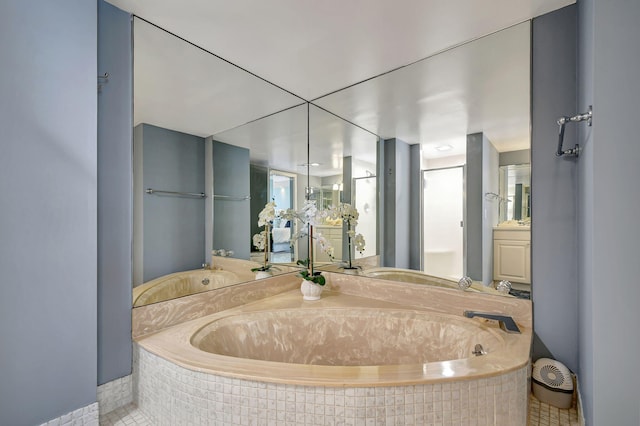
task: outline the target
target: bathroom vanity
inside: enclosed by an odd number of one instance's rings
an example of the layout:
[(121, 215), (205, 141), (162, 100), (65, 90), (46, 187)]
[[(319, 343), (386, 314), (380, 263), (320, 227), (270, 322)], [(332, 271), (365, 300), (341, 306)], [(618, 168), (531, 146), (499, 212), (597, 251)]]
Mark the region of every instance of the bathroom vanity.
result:
[(531, 284), (531, 269), (530, 265), (531, 241), (531, 237), (530, 226), (499, 226), (494, 228), (493, 233), (494, 263), (494, 280), (507, 280), (518, 283), (527, 284)]

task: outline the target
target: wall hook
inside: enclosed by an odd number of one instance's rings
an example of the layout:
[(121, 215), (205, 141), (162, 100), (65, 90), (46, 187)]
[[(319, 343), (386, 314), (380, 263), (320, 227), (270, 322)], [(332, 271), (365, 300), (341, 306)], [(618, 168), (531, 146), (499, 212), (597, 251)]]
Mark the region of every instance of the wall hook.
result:
[(556, 156), (560, 157), (565, 155), (578, 157), (580, 148), (578, 143), (574, 147), (574, 148), (563, 150), (563, 144), (565, 125), (571, 122), (579, 122), (586, 121), (588, 126), (592, 126), (592, 120), (593, 114), (591, 105), (589, 105), (587, 112), (570, 117), (566, 116), (561, 117), (556, 121), (559, 126), (558, 148), (557, 146)]
[(102, 88), (108, 81), (110, 76), (109, 73), (106, 72), (102, 75), (98, 75), (97, 79), (98, 81), (98, 86), (97, 84), (98, 92), (99, 93), (101, 93), (102, 89)]

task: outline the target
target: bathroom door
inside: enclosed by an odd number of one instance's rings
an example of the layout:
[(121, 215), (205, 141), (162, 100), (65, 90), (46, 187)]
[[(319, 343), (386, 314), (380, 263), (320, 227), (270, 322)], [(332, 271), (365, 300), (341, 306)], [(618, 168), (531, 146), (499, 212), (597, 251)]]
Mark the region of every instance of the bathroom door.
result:
[(457, 280), (463, 276), (464, 263), (463, 252), (463, 220), (464, 202), (463, 193), (463, 166), (449, 168), (428, 170), (423, 171), (423, 269), (426, 274), (438, 277)]

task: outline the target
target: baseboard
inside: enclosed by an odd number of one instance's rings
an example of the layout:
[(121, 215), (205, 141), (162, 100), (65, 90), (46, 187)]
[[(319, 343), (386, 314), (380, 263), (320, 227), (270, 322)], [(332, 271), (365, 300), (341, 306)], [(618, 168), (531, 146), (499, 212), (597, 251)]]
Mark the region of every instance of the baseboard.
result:
[(40, 425), (40, 426), (77, 425), (99, 426), (99, 404), (96, 402), (85, 407), (75, 410), (57, 418), (52, 419), (47, 422)]
[(99, 406), (100, 415), (106, 414), (114, 410), (125, 406), (129, 404), (133, 401), (133, 384), (132, 375), (128, 375), (97, 387), (97, 398)]

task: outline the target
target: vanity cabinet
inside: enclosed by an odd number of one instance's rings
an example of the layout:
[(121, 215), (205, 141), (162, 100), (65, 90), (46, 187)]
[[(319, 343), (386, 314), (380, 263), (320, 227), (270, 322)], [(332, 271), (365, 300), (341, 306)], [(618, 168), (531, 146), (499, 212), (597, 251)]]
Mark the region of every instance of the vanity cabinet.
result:
[[(315, 237), (318, 233), (322, 234), (333, 248), (334, 250), (334, 259), (341, 260), (342, 258), (342, 225), (337, 226), (323, 225), (318, 225), (313, 228)], [(320, 247), (316, 239), (314, 242), (314, 260), (320, 262), (330, 262), (331, 260), (327, 254)]]
[(530, 243), (531, 240), (530, 227), (523, 227), (520, 229), (506, 229), (494, 228), (493, 235), (494, 259), (494, 280), (507, 280), (514, 282), (527, 284), (531, 284), (531, 277), (530, 256), (531, 252)]

